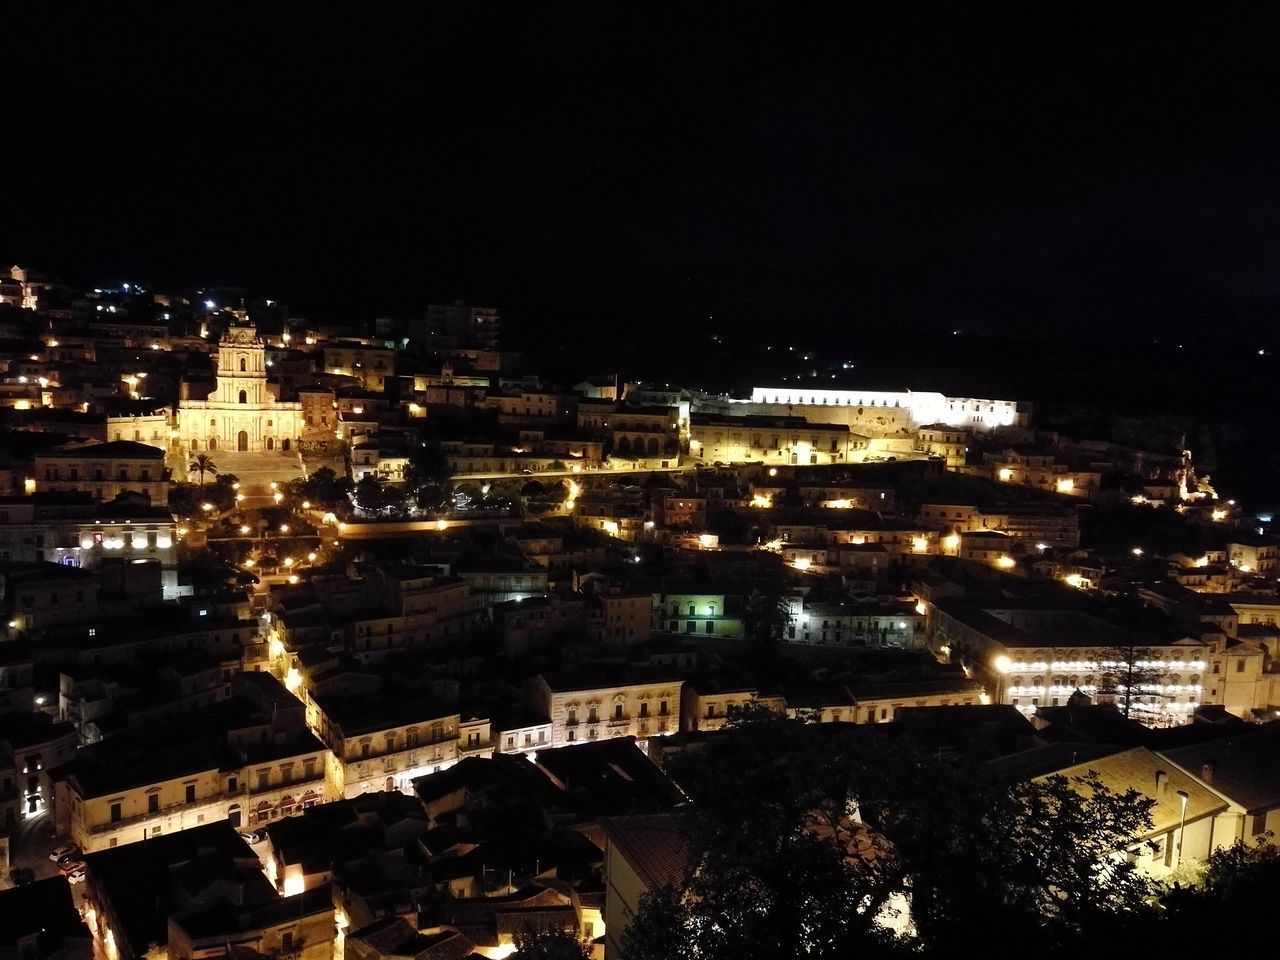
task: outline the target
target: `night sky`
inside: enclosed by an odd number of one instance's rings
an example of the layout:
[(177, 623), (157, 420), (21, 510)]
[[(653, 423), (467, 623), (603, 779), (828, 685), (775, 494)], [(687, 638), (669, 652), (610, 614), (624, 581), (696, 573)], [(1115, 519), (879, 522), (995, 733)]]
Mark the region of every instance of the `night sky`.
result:
[(31, 22), (6, 14), (5, 196), (0, 255), (79, 280), (136, 279), (162, 284), (242, 283), (308, 314), (418, 315), (426, 303), (459, 297), (499, 305), (512, 325), (598, 339), (611, 328), (656, 332), (802, 330), (843, 339), (884, 324), (914, 334), (958, 328), (986, 333), (1059, 329), (1143, 336), (1152, 330), (1266, 336), (1280, 298), (1280, 188), (1276, 98), (1280, 8), (1260, 4), (1248, 15), (1199, 6), (1106, 3), (904, 4), (798, 9), (796, 4), (554, 4), (256, 5), (194, 14), (183, 4), (97, 8)]

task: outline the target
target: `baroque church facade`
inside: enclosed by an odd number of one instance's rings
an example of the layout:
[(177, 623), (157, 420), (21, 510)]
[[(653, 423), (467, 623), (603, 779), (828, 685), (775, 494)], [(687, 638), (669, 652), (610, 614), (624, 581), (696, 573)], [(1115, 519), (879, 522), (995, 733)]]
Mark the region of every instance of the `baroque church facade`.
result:
[(230, 326), (219, 343), (215, 391), (205, 400), (183, 400), (179, 412), (180, 441), (188, 453), (222, 450), (265, 453), (295, 450), (302, 431), (302, 402), (279, 401), (267, 384), (266, 345), (252, 325), (237, 324)]

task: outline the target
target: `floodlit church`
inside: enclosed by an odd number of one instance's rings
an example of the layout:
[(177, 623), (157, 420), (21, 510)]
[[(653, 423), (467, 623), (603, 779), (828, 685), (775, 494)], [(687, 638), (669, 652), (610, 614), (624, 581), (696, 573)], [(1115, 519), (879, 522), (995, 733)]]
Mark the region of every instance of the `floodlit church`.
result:
[(281, 402), (271, 393), (267, 385), (266, 346), (252, 325), (231, 325), (219, 343), (216, 389), (206, 400), (186, 400), (181, 403), (179, 422), (181, 442), (189, 452), (228, 450), (246, 452), (288, 451), (296, 448), (303, 418), (301, 402)]

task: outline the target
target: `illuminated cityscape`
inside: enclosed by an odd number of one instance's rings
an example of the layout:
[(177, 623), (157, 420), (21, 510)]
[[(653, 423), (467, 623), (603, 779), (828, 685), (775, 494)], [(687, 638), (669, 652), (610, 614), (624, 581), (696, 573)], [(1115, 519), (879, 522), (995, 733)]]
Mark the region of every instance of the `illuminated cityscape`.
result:
[[(1280, 885), (1280, 443), (1275, 434), (1274, 242), (1254, 221), (1275, 187), (1258, 157), (1217, 161), (1180, 138), (1224, 122), (1216, 95), (1253, 87), (1273, 57), (1191, 71), (1153, 40), (1130, 58), (1092, 47), (1096, 34), (1029, 11), (1042, 63), (1006, 19), (927, 25), (895, 13), (844, 38), (817, 14), (747, 4), (732, 21), (640, 27), (617, 11), (525, 12), (501, 27), (482, 6), (303, 24), (263, 9), (241, 25), (192, 23), (190, 47), (151, 23), (101, 50), (151, 51), (160, 66), (98, 70), (101, 92), (68, 89), (71, 102), (110, 102), (123, 130), (36, 128), (65, 113), (41, 92), (19, 121), (47, 158), (16, 179), (0, 291), (0, 960), (759, 960), (838, 957), (1099, 956), (1277, 949), (1264, 917)], [(106, 178), (58, 165), (99, 155)], [(1225, 195), (1238, 184), (1257, 192), (1244, 215)], [(1080, 80), (1080, 46), (1100, 60)]]

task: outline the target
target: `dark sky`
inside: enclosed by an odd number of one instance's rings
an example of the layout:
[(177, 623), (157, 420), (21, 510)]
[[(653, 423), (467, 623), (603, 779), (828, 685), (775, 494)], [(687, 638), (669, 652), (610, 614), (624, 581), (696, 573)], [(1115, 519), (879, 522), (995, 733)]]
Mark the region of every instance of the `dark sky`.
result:
[(934, 329), (1136, 331), (1163, 326), (1269, 332), (1280, 295), (1280, 189), (1277, 114), (1280, 7), (1258, 3), (1248, 14), (1195, 4), (1187, 14), (1157, 3), (857, 4), (795, 9), (799, 4), (591, 3), (276, 4), (107, 6), (29, 21), (7, 16), (4, 155), (10, 172), (0, 224), (0, 255), (87, 280), (141, 278), (163, 283), (245, 283), (309, 312), (418, 313), (426, 302), (459, 297), (499, 304), (510, 318), (602, 335), (598, 322), (648, 324), (661, 334), (698, 328), (810, 329), (843, 335), (884, 322), (914, 332)]

